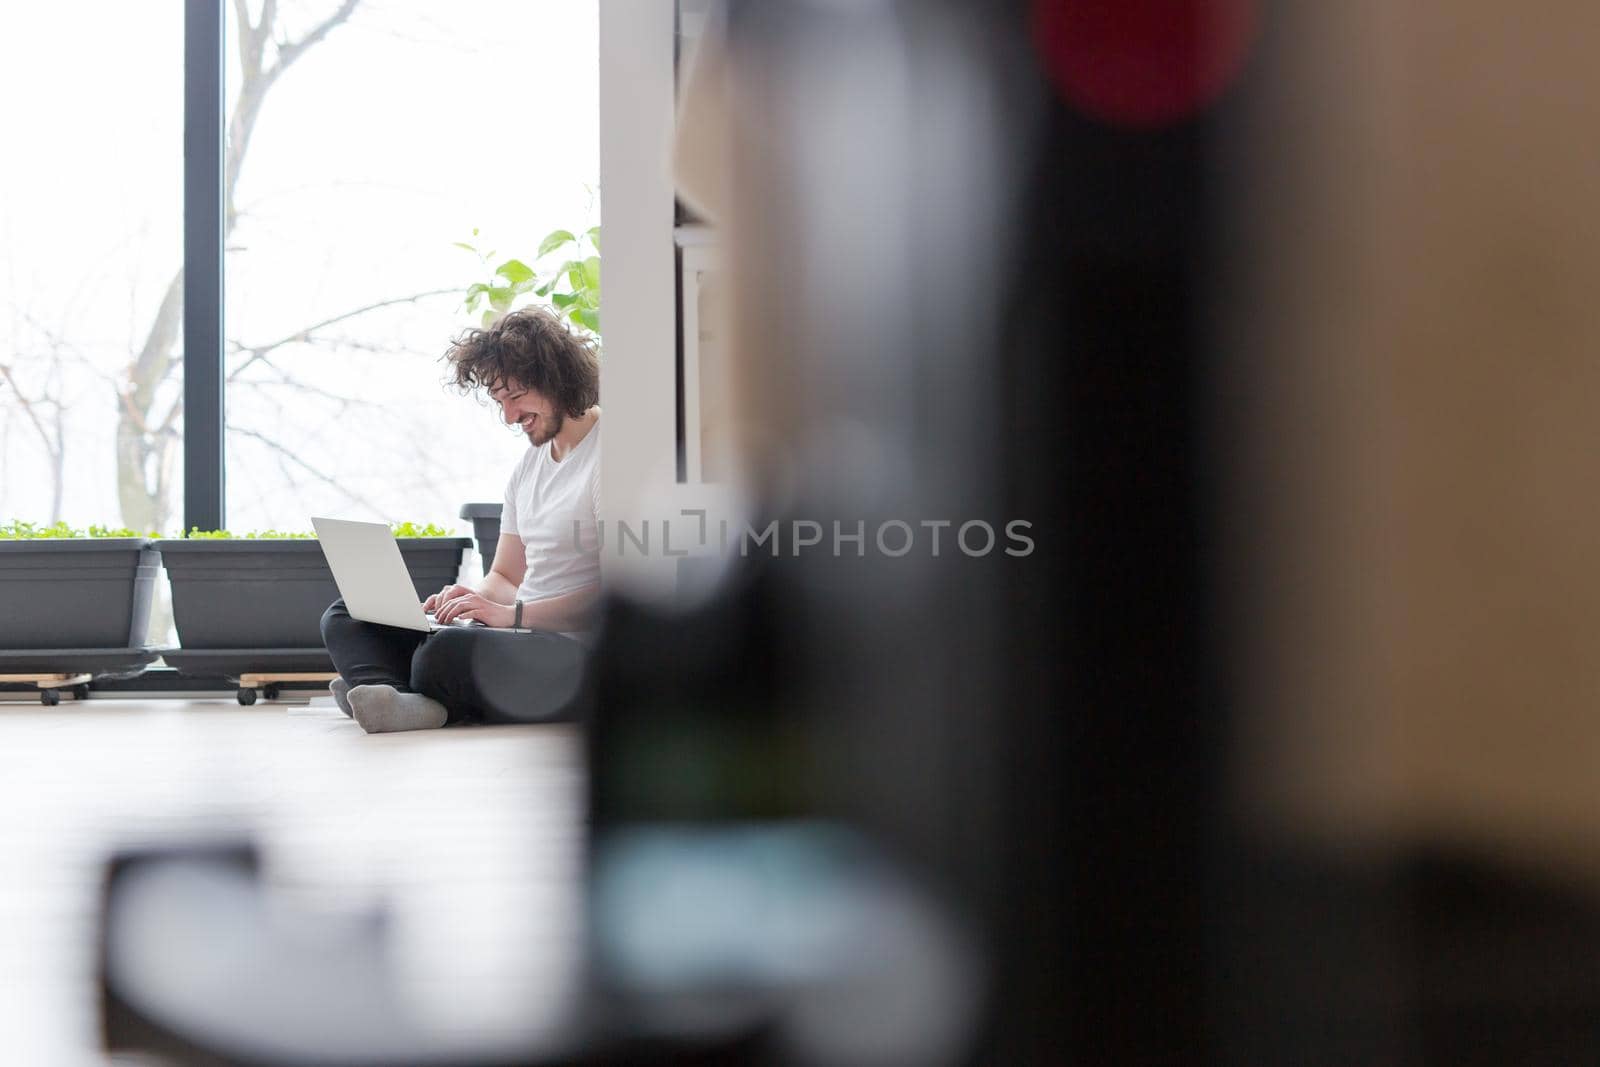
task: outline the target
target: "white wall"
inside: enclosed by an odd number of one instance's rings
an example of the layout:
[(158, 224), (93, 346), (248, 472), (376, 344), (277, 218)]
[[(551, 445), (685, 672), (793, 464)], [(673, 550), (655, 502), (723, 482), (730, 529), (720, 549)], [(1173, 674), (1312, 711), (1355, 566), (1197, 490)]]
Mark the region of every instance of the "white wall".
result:
[(676, 306), (670, 150), (674, 118), (674, 6), (667, 0), (601, 0), (599, 14), (600, 68), (600, 160), (604, 274), (602, 395), (604, 446), (602, 513), (607, 522), (608, 546), (602, 563), (608, 588), (670, 587), (673, 561), (657, 556), (646, 560), (633, 553), (618, 559), (611, 531), (620, 519), (636, 529), (645, 517), (659, 517), (676, 494)]

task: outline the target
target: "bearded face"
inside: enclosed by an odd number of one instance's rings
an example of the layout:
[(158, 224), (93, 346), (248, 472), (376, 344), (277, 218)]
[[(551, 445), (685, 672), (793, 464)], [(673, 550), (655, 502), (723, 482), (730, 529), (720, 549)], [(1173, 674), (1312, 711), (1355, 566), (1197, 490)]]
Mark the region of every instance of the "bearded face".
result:
[(548, 442), (558, 434), (564, 425), (565, 417), (548, 398), (513, 381), (494, 388), (489, 397), (500, 406), (502, 419), (506, 424), (519, 426), (534, 447), (538, 447)]

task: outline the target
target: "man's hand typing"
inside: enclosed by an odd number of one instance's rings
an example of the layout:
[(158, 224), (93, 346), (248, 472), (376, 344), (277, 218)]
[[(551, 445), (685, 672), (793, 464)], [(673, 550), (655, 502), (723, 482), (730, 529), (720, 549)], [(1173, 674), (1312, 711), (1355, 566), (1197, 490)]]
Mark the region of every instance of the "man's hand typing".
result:
[(512, 605), (500, 604), (488, 600), (480, 594), (466, 589), (463, 594), (443, 601), (434, 609), (435, 620), (441, 624), (448, 624), (461, 619), (475, 620), (491, 627), (511, 627), (515, 610)]
[(439, 592), (431, 595), (424, 601), (423, 606), (424, 611), (430, 614), (436, 614), (438, 607), (447, 601), (476, 593), (472, 588), (457, 584), (453, 584), (446, 587)]

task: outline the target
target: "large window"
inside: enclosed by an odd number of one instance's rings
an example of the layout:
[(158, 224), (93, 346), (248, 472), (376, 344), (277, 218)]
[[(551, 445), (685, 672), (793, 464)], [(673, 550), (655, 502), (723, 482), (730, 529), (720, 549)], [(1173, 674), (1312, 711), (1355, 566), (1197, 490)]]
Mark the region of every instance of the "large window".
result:
[[(455, 512), (468, 499), (496, 499), (526, 439), (497, 425), (492, 410), (445, 387), (440, 356), (452, 336), (481, 319), (463, 308), (462, 293), (512, 256), (547, 271), (563, 253), (537, 260), (542, 237), (559, 228), (581, 235), (598, 223), (597, 0), (279, 0), (229, 0), (225, 5), (226, 189), (224, 320), (227, 516), (230, 529), (306, 529), (311, 513), (460, 524)], [(184, 527), (184, 209), (185, 5), (95, 3), (0, 6), (0, 137), (8, 147), (0, 200), (0, 518), (122, 525), (171, 533)]]
[(0, 185), (0, 519), (170, 528), (182, 521), (181, 303), (183, 132), (183, 4), (8, 4), (0, 7), (0, 140), (6, 147)]
[[(463, 501), (497, 499), (526, 439), (498, 425), (493, 410), (444, 387), (440, 356), (453, 335), (479, 320), (462, 307), (462, 292), (512, 255), (534, 264), (542, 237), (559, 228), (579, 234), (598, 222), (597, 15), (595, 0), (482, 0), (444, 5), (424, 0), (362, 0), (351, 9), (332, 0), (278, 5), (274, 26), (262, 28), (260, 5), (230, 10), (226, 71), (233, 213), (226, 240), (227, 515), (230, 528), (305, 529), (310, 514), (452, 523)], [(310, 42), (286, 52), (279, 42)]]

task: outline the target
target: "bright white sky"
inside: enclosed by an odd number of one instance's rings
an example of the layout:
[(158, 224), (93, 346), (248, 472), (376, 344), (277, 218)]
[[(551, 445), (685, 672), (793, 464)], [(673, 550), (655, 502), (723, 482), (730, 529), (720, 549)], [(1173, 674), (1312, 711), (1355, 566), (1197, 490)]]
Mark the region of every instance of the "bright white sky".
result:
[[(352, 19), (308, 53), (270, 90), (246, 160), (236, 200), (245, 211), (228, 258), (227, 337), (253, 345), (366, 304), (442, 287), (463, 288), (486, 273), (474, 257), (452, 246), (478, 227), (488, 248), (530, 258), (545, 232), (599, 223), (596, 0), (365, 0)], [(66, 492), (61, 516), (74, 523), (118, 522), (114, 444), (118, 385), (181, 254), (182, 4), (75, 3), (0, 7), (0, 140), (8, 165), (0, 176), (0, 358), (25, 396), (58, 395), (65, 401)], [(246, 386), (229, 387), (229, 527), (306, 529), (311, 513), (442, 522), (464, 530), (455, 510), (468, 499), (497, 500), (523, 443), (485, 408), (442, 388), (438, 354), (468, 319), (452, 297), (366, 315), (329, 334), (332, 344), (288, 346)], [(0, 518), (51, 518), (46, 454), (13, 389), (0, 378)], [(337, 5), (333, 0), (285, 0), (282, 21), (294, 37)]]

